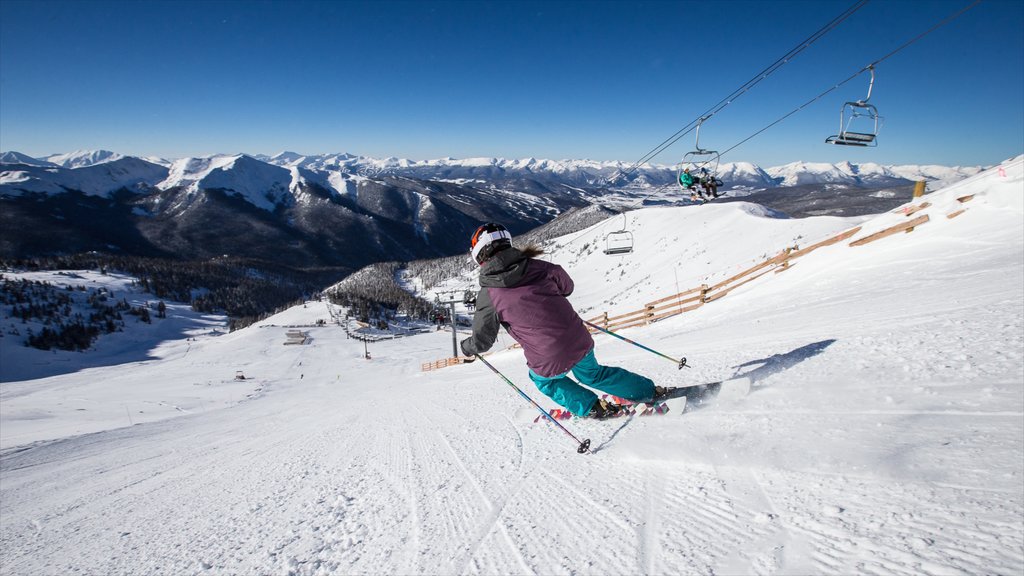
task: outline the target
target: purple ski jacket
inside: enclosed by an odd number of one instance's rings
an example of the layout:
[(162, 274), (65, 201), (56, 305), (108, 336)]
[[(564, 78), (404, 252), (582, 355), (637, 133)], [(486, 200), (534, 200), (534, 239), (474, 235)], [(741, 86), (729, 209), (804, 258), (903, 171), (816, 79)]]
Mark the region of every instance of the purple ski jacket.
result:
[(468, 356), (484, 352), (493, 347), (500, 325), (522, 346), (529, 368), (539, 376), (550, 377), (569, 372), (594, 346), (593, 338), (566, 297), (573, 292), (574, 282), (561, 267), (545, 261), (529, 258), (516, 248), (508, 248), (497, 253), (483, 264), (480, 271), (480, 290), (477, 297), (472, 336), (461, 342), (462, 352)]

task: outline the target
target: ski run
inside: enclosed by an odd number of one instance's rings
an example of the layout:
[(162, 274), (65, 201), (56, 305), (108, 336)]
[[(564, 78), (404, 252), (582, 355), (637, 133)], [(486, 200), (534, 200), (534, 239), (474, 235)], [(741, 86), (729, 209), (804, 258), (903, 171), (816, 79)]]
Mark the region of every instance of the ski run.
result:
[[(599, 361), (627, 367), (669, 387), (746, 377), (750, 394), (655, 417), (562, 421), (575, 435), (592, 439), (591, 453), (582, 455), (555, 426), (518, 417), (526, 402), (479, 362), (421, 372), (421, 364), (451, 355), (451, 332), (435, 331), (368, 344), (372, 359), (331, 318), (343, 312), (316, 300), (229, 335), (211, 330), (225, 320), (170, 306), (171, 331), (102, 337), (91, 353), (40, 352), (2, 343), (4, 383), (0, 387), (0, 573), (12, 574), (1022, 574), (1024, 563), (1024, 156), (917, 199), (931, 219), (914, 230), (853, 248), (844, 242), (816, 250), (782, 273), (766, 275), (694, 311), (622, 332), (632, 340), (690, 361), (686, 370), (608, 335), (595, 335)], [(908, 219), (900, 212), (853, 218), (785, 219), (747, 202), (637, 209), (624, 218), (636, 241), (633, 254), (603, 255), (605, 235), (622, 227), (621, 217), (552, 242), (543, 257), (564, 266), (577, 284), (571, 301), (585, 318), (634, 310), (655, 299), (730, 276), (794, 244), (808, 245), (858, 225), (860, 238)], [(555, 407), (530, 384), (522, 354), (503, 333), (488, 361), (547, 408)], [(327, 327), (304, 327), (306, 344), (283, 346), (289, 326), (312, 325), (324, 318)], [(81, 270), (84, 281), (123, 283), (125, 279)], [(464, 290), (474, 280), (464, 277), (442, 288)]]

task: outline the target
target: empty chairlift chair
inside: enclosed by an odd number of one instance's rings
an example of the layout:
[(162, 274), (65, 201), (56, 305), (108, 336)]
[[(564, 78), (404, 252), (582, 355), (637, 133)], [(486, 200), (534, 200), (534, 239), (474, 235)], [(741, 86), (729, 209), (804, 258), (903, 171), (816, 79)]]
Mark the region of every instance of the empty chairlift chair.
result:
[(631, 232), (624, 229), (622, 230), (610, 233), (606, 237), (606, 246), (603, 252), (607, 255), (614, 255), (627, 254), (633, 252), (633, 236)]
[(824, 143), (839, 145), (867, 147), (877, 147), (877, 136), (880, 126), (881, 119), (875, 106), (868, 103), (872, 91), (874, 79), (874, 66), (868, 66), (871, 76), (867, 98), (853, 102), (846, 102), (841, 109), (840, 120), (840, 130), (838, 134), (829, 136)]

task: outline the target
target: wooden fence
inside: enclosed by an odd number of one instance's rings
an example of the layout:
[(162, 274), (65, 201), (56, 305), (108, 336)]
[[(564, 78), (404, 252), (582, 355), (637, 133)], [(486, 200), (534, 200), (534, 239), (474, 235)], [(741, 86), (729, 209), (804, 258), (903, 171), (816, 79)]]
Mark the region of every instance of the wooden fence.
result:
[(462, 358), (451, 357), (439, 360), (431, 362), (421, 364), (421, 371), (429, 371), (463, 363), (465, 362)]
[(610, 317), (607, 312), (587, 320), (610, 330), (619, 330), (648, 324), (697, 309), (707, 303), (720, 299), (739, 287), (771, 273), (780, 273), (793, 266), (793, 261), (820, 248), (838, 243), (851, 237), (861, 230), (859, 226), (804, 248), (790, 247), (783, 250), (777, 255), (710, 286), (706, 284), (647, 303), (640, 309)]
[[(615, 331), (649, 324), (693, 310), (723, 297), (739, 287), (767, 275), (780, 273), (792, 267), (796, 260), (820, 248), (837, 244), (853, 238), (862, 228), (858, 226), (844, 231), (812, 245), (801, 248), (795, 246), (786, 248), (778, 254), (711, 286), (705, 284), (645, 304), (640, 309), (613, 315), (606, 312), (586, 320), (607, 329)], [(927, 214), (923, 214), (851, 242), (850, 247), (861, 246), (901, 232), (908, 233), (931, 220)], [(907, 204), (893, 212), (909, 217), (931, 206), (929, 202)], [(424, 371), (460, 363), (457, 357), (421, 365)], [(966, 210), (962, 208), (948, 214), (946, 218), (954, 218)], [(961, 205), (973, 199), (974, 195), (957, 198)]]

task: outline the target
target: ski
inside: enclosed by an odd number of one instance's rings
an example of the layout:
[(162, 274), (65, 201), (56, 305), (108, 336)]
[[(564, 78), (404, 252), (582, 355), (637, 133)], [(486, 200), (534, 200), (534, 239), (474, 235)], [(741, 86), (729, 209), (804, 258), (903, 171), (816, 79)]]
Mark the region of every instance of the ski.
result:
[[(646, 402), (638, 403), (622, 398), (606, 394), (600, 397), (606, 401), (623, 407), (620, 413), (607, 419), (613, 420), (632, 415), (644, 417), (653, 415), (658, 416), (669, 414), (682, 414), (689, 408), (698, 408), (707, 404), (730, 405), (742, 399), (750, 393), (752, 386), (751, 380), (745, 376), (721, 381), (716, 381), (670, 388), (667, 393), (656, 402)], [(538, 414), (536, 410), (521, 409), (517, 411), (516, 420), (525, 423), (548, 421), (547, 417)], [(589, 420), (576, 416), (564, 408), (551, 408), (546, 411), (556, 421), (574, 420)]]
[[(620, 408), (619, 412), (614, 415), (603, 420), (614, 420), (635, 414), (637, 410), (637, 405), (633, 404), (624, 404), (621, 399), (607, 395), (601, 397), (608, 402), (618, 405)], [(579, 417), (568, 410), (563, 408), (552, 408), (547, 412), (552, 419), (560, 421), (576, 419), (579, 420), (596, 420), (591, 418)], [(543, 415), (539, 415), (533, 418), (533, 423), (537, 423), (548, 420)]]
[(733, 403), (741, 399), (750, 394), (752, 387), (752, 380), (747, 377), (740, 377), (724, 381), (719, 384), (715, 393), (714, 398), (717, 403), (728, 404)]
[(739, 399), (749, 394), (751, 389), (752, 383), (749, 378), (740, 377), (726, 380), (687, 385), (671, 388), (662, 399), (669, 400), (676, 398), (684, 397), (696, 407), (712, 401), (721, 402), (731, 402)]
[(725, 196), (728, 192), (722, 192), (716, 196), (710, 197), (706, 197), (702, 195), (698, 195), (695, 197), (691, 194), (691, 201), (700, 205), (706, 204)]
[[(610, 417), (604, 420), (616, 420), (624, 417), (635, 416), (645, 417), (666, 415), (670, 413), (681, 414), (685, 411), (688, 399), (684, 396), (663, 399), (657, 402), (633, 402), (627, 399), (617, 397), (612, 395), (605, 394), (600, 397), (607, 402), (620, 406), (621, 410), (614, 416)], [(568, 410), (561, 408), (552, 408), (547, 412), (551, 418), (558, 421), (573, 420), (591, 420), (576, 416)], [(537, 415), (532, 417), (532, 422), (537, 423), (549, 421), (544, 415)]]
[(608, 402), (620, 405), (631, 413), (635, 413), (640, 416), (660, 415), (668, 413), (672, 408), (662, 399), (658, 401), (642, 402), (634, 402), (630, 400), (606, 394), (601, 397)]

